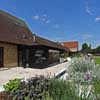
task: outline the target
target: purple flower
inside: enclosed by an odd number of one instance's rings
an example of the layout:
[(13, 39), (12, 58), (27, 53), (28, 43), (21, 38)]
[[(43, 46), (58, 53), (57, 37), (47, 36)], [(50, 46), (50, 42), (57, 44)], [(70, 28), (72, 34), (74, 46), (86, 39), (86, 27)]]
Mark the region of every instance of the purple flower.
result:
[(92, 80), (92, 76), (90, 72), (86, 72), (84, 76), (84, 80), (88, 80), (86, 81)]

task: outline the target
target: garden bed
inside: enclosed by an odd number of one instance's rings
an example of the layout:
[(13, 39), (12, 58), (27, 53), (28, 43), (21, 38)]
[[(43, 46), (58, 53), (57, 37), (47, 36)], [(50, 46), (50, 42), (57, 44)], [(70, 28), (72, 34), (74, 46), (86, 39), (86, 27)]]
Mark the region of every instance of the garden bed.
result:
[[(10, 82), (5, 85), (4, 86), (5, 91), (9, 93), (9, 94), (13, 96), (13, 98), (17, 98), (15, 100), (50, 100), (100, 100), (100, 69), (99, 65), (96, 65), (93, 61), (87, 60), (83, 58), (75, 58), (73, 59), (72, 59), (71, 63), (69, 66), (68, 70), (69, 80), (63, 80), (58, 77), (51, 78), (47, 78), (43, 76), (39, 77), (35, 77), (24, 80), (17, 79), (9, 81)], [(62, 73), (63, 70), (59, 72), (61, 75), (65, 73), (67, 72)]]

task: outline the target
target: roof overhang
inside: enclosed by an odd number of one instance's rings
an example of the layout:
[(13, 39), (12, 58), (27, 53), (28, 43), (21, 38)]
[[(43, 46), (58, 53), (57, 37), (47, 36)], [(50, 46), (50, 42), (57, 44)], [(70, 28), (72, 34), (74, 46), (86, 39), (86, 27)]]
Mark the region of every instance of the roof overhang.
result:
[(34, 35), (33, 34), (33, 39), (34, 43), (36, 43), (38, 45), (46, 46), (53, 49), (57, 50), (64, 51), (68, 52), (70, 50), (68, 48), (63, 46), (59, 43), (51, 41), (47, 39), (45, 39), (41, 37)]

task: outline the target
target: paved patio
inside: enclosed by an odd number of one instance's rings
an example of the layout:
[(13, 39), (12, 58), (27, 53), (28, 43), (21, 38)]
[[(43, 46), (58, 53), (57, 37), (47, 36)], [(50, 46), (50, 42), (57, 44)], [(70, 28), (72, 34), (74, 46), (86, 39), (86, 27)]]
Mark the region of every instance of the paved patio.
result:
[(39, 69), (27, 68), (19, 67), (13, 68), (6, 70), (1, 70), (0, 73), (0, 86), (4, 84), (10, 80), (12, 79), (19, 78), (27, 79), (32, 77), (36, 77), (34, 76), (38, 75), (36, 76), (43, 75), (46, 77), (50, 76), (51, 77), (52, 77), (57, 73), (66, 68), (68, 68), (66, 67), (70, 64), (67, 62), (60, 64), (47, 68), (43, 69)]

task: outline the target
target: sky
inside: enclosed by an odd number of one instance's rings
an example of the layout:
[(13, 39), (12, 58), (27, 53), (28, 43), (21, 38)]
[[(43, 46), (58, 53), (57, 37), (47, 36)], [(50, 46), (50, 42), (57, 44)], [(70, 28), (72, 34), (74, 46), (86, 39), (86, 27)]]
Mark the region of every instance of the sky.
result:
[(79, 41), (80, 46), (80, 48), (82, 43), (86, 42), (91, 44), (93, 48), (94, 48), (99, 45), (100, 45), (100, 23), (100, 0), (0, 0), (0, 10), (6, 11), (7, 12), (22, 19), (26, 22), (33, 34), (35, 33), (35, 34), (48, 39), (51, 40), (59, 42), (68, 41)]

